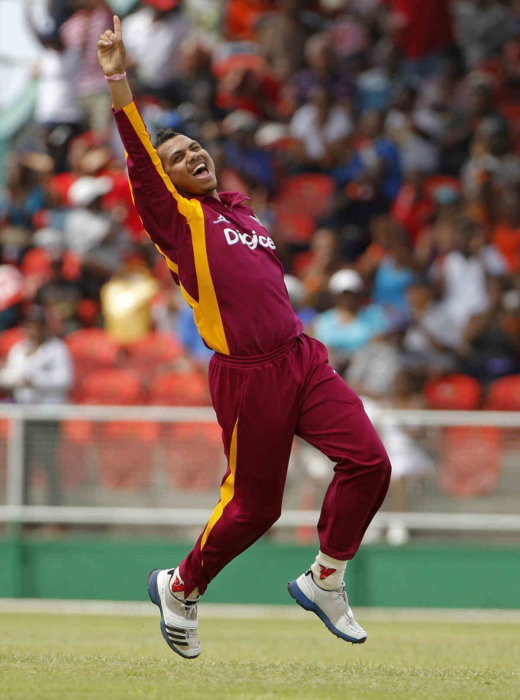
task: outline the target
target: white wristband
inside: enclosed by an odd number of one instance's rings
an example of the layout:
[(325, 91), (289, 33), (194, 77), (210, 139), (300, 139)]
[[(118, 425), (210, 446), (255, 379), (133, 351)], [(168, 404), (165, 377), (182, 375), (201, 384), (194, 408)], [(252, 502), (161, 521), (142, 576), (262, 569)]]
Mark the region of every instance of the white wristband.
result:
[(123, 80), (126, 76), (126, 72), (123, 73), (110, 75), (105, 75), (106, 80), (117, 81)]

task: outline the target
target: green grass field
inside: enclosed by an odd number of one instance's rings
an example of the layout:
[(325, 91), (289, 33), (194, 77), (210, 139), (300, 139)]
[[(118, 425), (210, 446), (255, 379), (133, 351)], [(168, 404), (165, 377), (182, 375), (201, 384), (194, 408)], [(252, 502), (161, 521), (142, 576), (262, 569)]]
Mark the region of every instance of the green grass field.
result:
[(0, 699), (61, 700), (151, 698), (166, 700), (261, 698), (363, 699), (367, 698), (428, 700), (443, 699), (520, 698), (520, 625), (497, 623), (398, 622), (390, 620), (366, 620), (369, 638), (365, 645), (355, 646), (342, 642), (327, 632), (318, 619), (302, 611), (300, 619), (202, 619), (200, 625), (203, 654), (196, 660), (184, 660), (170, 652), (160, 635), (158, 618), (87, 615), (0, 613)]

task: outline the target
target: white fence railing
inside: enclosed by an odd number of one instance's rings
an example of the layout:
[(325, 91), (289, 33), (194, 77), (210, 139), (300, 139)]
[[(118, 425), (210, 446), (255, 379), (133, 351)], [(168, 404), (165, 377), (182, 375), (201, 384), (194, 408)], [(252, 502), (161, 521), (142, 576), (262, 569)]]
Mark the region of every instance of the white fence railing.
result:
[[(225, 468), (217, 430), (207, 436), (203, 429), (216, 425), (213, 408), (183, 408), (95, 406), (20, 406), (0, 405), (0, 522), (85, 524), (92, 525), (204, 526), (218, 497), (218, 487)], [(520, 532), (520, 413), (491, 412), (411, 411), (380, 409), (371, 415), (392, 457), (393, 441), (412, 454), (419, 450), (431, 467), (419, 474), (405, 474), (406, 492), (396, 508), (390, 496), (374, 523), (386, 528), (397, 522), (410, 530)], [(322, 496), (331, 475), (330, 463), (301, 443), (295, 449), (290, 467), (284, 511), (276, 526), (295, 528), (315, 527)], [(113, 425), (129, 428), (118, 432)], [(79, 436), (71, 429), (80, 425)]]

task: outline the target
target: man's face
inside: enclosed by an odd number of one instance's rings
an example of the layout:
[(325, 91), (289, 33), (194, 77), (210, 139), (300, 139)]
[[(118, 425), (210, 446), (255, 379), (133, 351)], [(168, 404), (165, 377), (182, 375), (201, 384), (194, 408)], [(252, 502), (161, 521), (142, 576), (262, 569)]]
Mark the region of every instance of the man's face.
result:
[(361, 294), (355, 292), (349, 291), (345, 291), (337, 295), (336, 299), (336, 303), (337, 307), (345, 309), (352, 313), (356, 313), (359, 309), (361, 305), (362, 299)]
[(206, 150), (202, 148), (198, 142), (184, 135), (178, 135), (162, 143), (157, 150), (164, 169), (174, 185), (179, 191), (187, 194), (198, 195), (209, 194), (216, 190), (217, 184), (214, 162)]

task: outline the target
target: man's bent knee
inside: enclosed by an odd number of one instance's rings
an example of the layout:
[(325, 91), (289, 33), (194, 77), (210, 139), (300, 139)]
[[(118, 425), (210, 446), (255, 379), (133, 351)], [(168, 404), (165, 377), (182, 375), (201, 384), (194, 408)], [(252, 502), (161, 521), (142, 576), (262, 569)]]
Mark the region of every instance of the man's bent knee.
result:
[(263, 511), (247, 515), (248, 526), (257, 533), (262, 534), (271, 528), (281, 515), (281, 510), (279, 509), (267, 509)]

